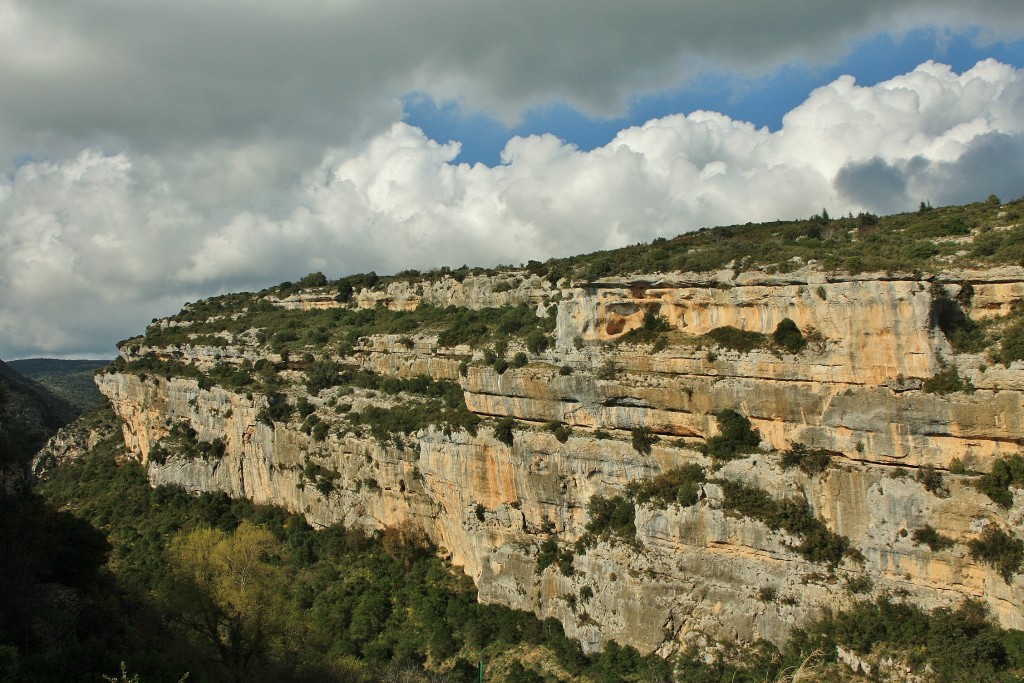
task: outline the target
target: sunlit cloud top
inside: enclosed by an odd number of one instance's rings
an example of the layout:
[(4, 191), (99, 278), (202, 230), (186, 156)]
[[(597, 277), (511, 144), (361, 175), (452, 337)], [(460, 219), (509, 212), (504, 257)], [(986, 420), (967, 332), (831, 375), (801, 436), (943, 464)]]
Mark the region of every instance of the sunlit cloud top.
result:
[(104, 0), (0, 0), (0, 358), (46, 355), (112, 356), (114, 342), (199, 296), (264, 286), (320, 269), (333, 278), (351, 272), (519, 262), (613, 247), (717, 224), (806, 216), (819, 210), (897, 212), (927, 200), (936, 205), (1024, 194), (1024, 21), (1017, 2), (868, 2), (810, 7), (805, 3), (638, 2), (597, 8), (591, 3), (368, 2), (313, 0), (301, 3)]

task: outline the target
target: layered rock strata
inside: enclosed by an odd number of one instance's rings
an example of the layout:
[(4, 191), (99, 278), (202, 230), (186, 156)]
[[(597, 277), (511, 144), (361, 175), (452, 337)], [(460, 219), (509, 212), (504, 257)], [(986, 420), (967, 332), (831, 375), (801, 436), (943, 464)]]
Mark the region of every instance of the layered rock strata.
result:
[[(405, 525), (424, 532), (478, 583), (480, 598), (558, 618), (569, 635), (596, 649), (608, 638), (662, 654), (707, 638), (784, 641), (793, 626), (872, 594), (902, 596), (926, 608), (954, 604), (966, 597), (984, 601), (1005, 627), (1024, 628), (1024, 584), (972, 558), (966, 545), (990, 525), (1024, 537), (1024, 493), (1007, 510), (976, 490), (975, 475), (948, 472), (988, 472), (998, 458), (1018, 453), (1024, 436), (1024, 367), (993, 364), (985, 354), (957, 354), (936, 322), (936, 297), (957, 300), (974, 319), (1005, 317), (1024, 296), (1024, 269), (1008, 268), (938, 276), (934, 282), (908, 275), (838, 276), (807, 269), (787, 274), (658, 274), (559, 287), (530, 274), (409, 284), (357, 293), (349, 306), (411, 310), (422, 304), (486, 307), (529, 303), (540, 315), (557, 314), (553, 344), (522, 367), (499, 371), (482, 362), (480, 349), (438, 347), (436, 333), (368, 337), (344, 362), (396, 378), (422, 375), (461, 383), (468, 409), (482, 417), (516, 420), (511, 446), (494, 436), (494, 423), (486, 421), (476, 434), (432, 428), (384, 442), (348, 429), (334, 407), (342, 400), (354, 411), (383, 400), (373, 392), (335, 388), (307, 397), (301, 369), (286, 370), (290, 402), (306, 396), (332, 429), (322, 441), (303, 431), (300, 418), (271, 424), (258, 420), (266, 396), (203, 387), (194, 379), (115, 372), (97, 378), (121, 420), (127, 446), (147, 463), (153, 484), (174, 483), (194, 491), (218, 490), (303, 513), (315, 526), (339, 522), (368, 529)], [(689, 462), (704, 465), (707, 476), (693, 507), (637, 505), (635, 539), (602, 539), (583, 553), (571, 547), (585, 532), (590, 498), (622, 495), (628, 486)], [(724, 480), (745, 482), (779, 498), (797, 497), (856, 550), (835, 567), (809, 561), (793, 548), (800, 541), (724, 506)], [(711, 345), (701, 336), (722, 325), (770, 335), (785, 317), (795, 322), (810, 344), (796, 355), (767, 347), (743, 353)], [(722, 464), (701, 453), (700, 446), (719, 432), (715, 413), (728, 407), (748, 417), (763, 439), (759, 452)], [(198, 366), (273, 356), (256, 344), (240, 343), (223, 348), (132, 349), (129, 359), (159, 354)], [(149, 457), (176, 424), (188, 424), (201, 442), (223, 441), (219, 458)], [(832, 467), (815, 476), (780, 467), (780, 452), (799, 444), (831, 453)], [(671, 328), (660, 347), (617, 341), (656, 312)], [(923, 391), (924, 381), (952, 366), (974, 391), (940, 395)], [(571, 571), (553, 564), (537, 572), (541, 544), (550, 538), (573, 556)], [(912, 532), (927, 525), (956, 542), (938, 552), (913, 541)], [(317, 292), (277, 303), (284, 308), (319, 308), (342, 305)], [(630, 445), (633, 427), (647, 427), (660, 438), (645, 455)], [(942, 473), (944, 488), (928, 490), (916, 472)], [(562, 441), (544, 427), (555, 420), (572, 430)]]

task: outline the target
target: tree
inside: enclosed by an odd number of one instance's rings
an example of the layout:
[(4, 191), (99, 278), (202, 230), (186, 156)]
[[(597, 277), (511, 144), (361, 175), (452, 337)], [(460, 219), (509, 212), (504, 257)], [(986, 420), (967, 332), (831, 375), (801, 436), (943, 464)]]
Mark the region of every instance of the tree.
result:
[(496, 425), (494, 431), (494, 435), (496, 439), (507, 446), (512, 446), (514, 439), (514, 434), (513, 430), (516, 422), (511, 418), (502, 418)]
[(631, 429), (631, 440), (633, 448), (639, 453), (648, 456), (651, 452), (653, 444), (657, 442), (659, 438), (650, 428), (642, 426), (638, 426)]
[(174, 621), (212, 650), (217, 661), (222, 665), (229, 680), (243, 681), (260, 656), (288, 649), (288, 626), (294, 622), (293, 608), (280, 589), (288, 582), (279, 561), (285, 546), (268, 530), (244, 520), (233, 533), (205, 527), (179, 534), (168, 545), (167, 555), (172, 578), (164, 596)]
[(328, 285), (328, 279), (323, 273), (318, 271), (318, 272), (309, 273), (301, 279), (298, 283), (300, 287), (306, 288), (324, 286)]
[(783, 318), (779, 323), (771, 336), (774, 343), (779, 347), (784, 349), (790, 353), (797, 354), (808, 345), (800, 330), (793, 320), (789, 318)]
[(526, 345), (529, 352), (535, 355), (542, 353), (548, 348), (549, 340), (547, 336), (539, 329), (534, 329), (526, 336)]
[(709, 438), (706, 444), (707, 453), (718, 460), (730, 460), (756, 450), (760, 443), (760, 436), (757, 431), (753, 429), (749, 419), (732, 409), (723, 409), (715, 414), (719, 428), (720, 434)]

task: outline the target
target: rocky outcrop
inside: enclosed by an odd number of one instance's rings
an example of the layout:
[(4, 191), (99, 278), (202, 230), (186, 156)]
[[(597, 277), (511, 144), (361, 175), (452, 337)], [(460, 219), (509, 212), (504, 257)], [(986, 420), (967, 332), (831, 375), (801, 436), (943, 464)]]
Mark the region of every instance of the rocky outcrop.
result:
[[(352, 427), (345, 415), (390, 400), (372, 391), (339, 386), (307, 397), (300, 366), (283, 372), (289, 402), (306, 398), (330, 429), (320, 441), (300, 420), (260, 421), (268, 397), (203, 385), (195, 379), (116, 372), (97, 378), (122, 422), (126, 446), (148, 464), (153, 483), (176, 483), (190, 490), (218, 490), (302, 512), (316, 526), (340, 522), (369, 529), (406, 525), (422, 530), (478, 583), (480, 598), (555, 617), (590, 649), (610, 638), (663, 654), (705, 637), (783, 642), (794, 625), (868, 595), (902, 595), (928, 609), (969, 597), (984, 601), (1005, 627), (1024, 628), (1024, 593), (1019, 575), (1007, 579), (971, 557), (967, 544), (989, 524), (1022, 536), (1024, 494), (1007, 510), (977, 491), (969, 471), (988, 472), (997, 458), (1018, 452), (1024, 436), (1022, 367), (992, 364), (984, 354), (957, 354), (935, 321), (936, 297), (957, 300), (976, 319), (1006, 315), (1024, 296), (1024, 270), (1015, 268), (941, 275), (938, 284), (908, 275), (837, 276), (808, 269), (782, 275), (760, 273), (662, 274), (552, 287), (549, 281), (524, 273), (494, 278), (395, 283), (382, 291), (356, 293), (351, 304), (407, 310), (423, 304), (480, 307), (528, 303), (541, 313), (558, 304), (553, 344), (521, 367), (501, 371), (482, 362), (480, 349), (438, 347), (437, 334), (381, 335), (364, 339), (347, 363), (397, 378), (424, 375), (460, 383), (469, 410), (484, 418), (514, 418), (512, 445), (486, 421), (476, 435), (434, 427), (382, 440)], [(597, 539), (584, 551), (573, 546), (586, 532), (591, 498), (623, 495), (628, 485), (691, 462), (704, 466), (707, 476), (692, 507), (637, 505), (634, 537)], [(796, 497), (856, 550), (835, 566), (812, 561), (794, 549), (800, 539), (738, 514), (724, 500), (723, 481), (745, 482), (779, 498)], [(711, 344), (702, 335), (723, 325), (769, 335), (785, 317), (795, 322), (810, 344), (796, 355), (768, 346), (743, 353)], [(720, 430), (714, 414), (728, 407), (749, 418), (762, 440), (759, 452), (718, 464), (699, 448)], [(780, 452), (798, 445), (830, 452), (833, 467), (813, 476), (780, 466)], [(224, 443), (217, 457), (155, 451), (180, 423), (192, 429), (197, 441)], [(260, 356), (257, 346), (231, 349), (179, 348), (177, 357), (202, 366)], [(921, 390), (926, 379), (953, 366), (974, 390), (940, 395)], [(654, 312), (671, 328), (657, 346), (621, 340)], [(928, 525), (956, 543), (937, 552), (913, 540), (913, 531)], [(552, 539), (571, 559), (537, 570), (541, 544)], [(643, 426), (661, 438), (644, 454), (633, 447), (630, 430)], [(546, 426), (555, 421), (572, 430), (556, 436)], [(281, 306), (303, 307), (300, 296)]]
[(93, 419), (79, 420), (57, 431), (33, 457), (30, 466), (30, 475), (35, 482), (46, 480), (56, 470), (77, 460), (101, 443), (114, 437), (117, 431), (108, 419)]

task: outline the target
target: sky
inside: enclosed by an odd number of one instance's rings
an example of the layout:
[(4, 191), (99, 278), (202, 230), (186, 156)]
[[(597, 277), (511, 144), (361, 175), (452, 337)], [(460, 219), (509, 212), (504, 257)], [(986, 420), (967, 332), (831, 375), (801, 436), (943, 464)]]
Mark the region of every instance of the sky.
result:
[(630, 2), (436, 0), (0, 0), (0, 357), (111, 358), (116, 341), (140, 333), (151, 320), (178, 311), (185, 302), (227, 292), (255, 290), (321, 270), (331, 279), (358, 272), (524, 263), (669, 237), (706, 226), (866, 211), (885, 213), (982, 200), (992, 193), (1009, 200), (1024, 195), (1024, 17), (1019, 0), (867, 0), (855, 3), (796, 0), (634, 0)]

